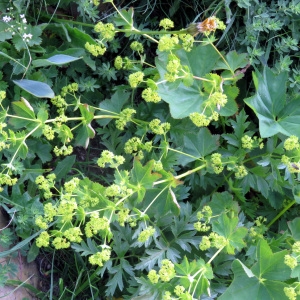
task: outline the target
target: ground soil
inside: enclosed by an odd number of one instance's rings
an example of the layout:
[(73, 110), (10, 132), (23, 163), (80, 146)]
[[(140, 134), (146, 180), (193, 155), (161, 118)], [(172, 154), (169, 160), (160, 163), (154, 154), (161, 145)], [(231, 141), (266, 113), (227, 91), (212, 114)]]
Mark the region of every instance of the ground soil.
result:
[[(22, 257), (15, 254), (14, 257), (10, 257), (0, 258), (0, 269), (2, 264), (3, 264), (8, 260), (16, 264), (18, 269), (18, 272), (15, 277), (10, 277), (11, 279), (18, 280), (22, 281), (32, 285), (37, 288), (39, 280), (39, 274), (37, 266), (35, 262), (29, 263), (29, 265), (26, 261), (26, 257)], [(28, 290), (22, 287), (17, 287), (7, 286), (1, 287), (0, 285), (0, 300), (21, 300), (25, 298), (32, 300), (36, 298), (28, 291)], [(2, 230), (6, 227), (9, 221), (0, 209), (0, 235)], [(6, 250), (0, 247), (0, 253)]]

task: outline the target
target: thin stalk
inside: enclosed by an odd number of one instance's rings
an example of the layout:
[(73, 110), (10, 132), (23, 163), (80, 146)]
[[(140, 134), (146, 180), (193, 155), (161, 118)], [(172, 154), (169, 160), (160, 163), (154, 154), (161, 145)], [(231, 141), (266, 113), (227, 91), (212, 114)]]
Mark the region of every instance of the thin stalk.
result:
[(296, 203), (296, 200), (294, 200), (287, 205), (287, 206), (282, 209), (278, 215), (275, 215), (277, 216), (270, 221), (272, 222), (268, 222), (270, 223), (266, 225), (268, 228), (277, 220), (290, 208)]

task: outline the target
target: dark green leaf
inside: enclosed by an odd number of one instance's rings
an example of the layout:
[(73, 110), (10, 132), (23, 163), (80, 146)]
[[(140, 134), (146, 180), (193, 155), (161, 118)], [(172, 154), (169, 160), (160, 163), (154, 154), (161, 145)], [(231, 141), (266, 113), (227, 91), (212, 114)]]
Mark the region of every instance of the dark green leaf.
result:
[(65, 177), (71, 169), (73, 166), (76, 160), (76, 155), (70, 155), (72, 156), (68, 156), (59, 162), (57, 166), (54, 171), (53, 171), (56, 176), (56, 179), (59, 180)]
[(14, 83), (29, 93), (39, 98), (53, 98), (55, 95), (53, 91), (48, 84), (42, 82), (31, 80), (23, 79), (21, 80), (13, 80)]

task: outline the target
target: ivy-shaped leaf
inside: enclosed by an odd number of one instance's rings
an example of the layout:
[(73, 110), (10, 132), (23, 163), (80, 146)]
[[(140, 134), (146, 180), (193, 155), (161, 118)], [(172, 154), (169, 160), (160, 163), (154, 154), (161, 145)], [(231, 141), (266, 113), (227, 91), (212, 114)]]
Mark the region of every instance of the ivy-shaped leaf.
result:
[(153, 169), (154, 161), (152, 160), (148, 162), (145, 166), (142, 166), (142, 165), (138, 159), (134, 160), (132, 171), (131, 169), (132, 184), (135, 185), (135, 190), (137, 193), (137, 200), (136, 198), (137, 203), (143, 200), (144, 196), (145, 196), (146, 190), (152, 188), (154, 182), (160, 178), (161, 176), (160, 174), (151, 172), (153, 171)]
[(266, 240), (261, 240), (257, 247), (256, 259), (257, 261), (251, 269), (247, 268), (239, 259), (235, 260), (232, 265), (232, 269), (234, 274), (234, 278), (232, 283), (222, 296), (217, 299), (223, 300), (238, 300), (242, 299), (246, 300), (259, 299), (269, 300), (278, 299), (287, 299), (287, 298), (283, 290), (287, 285), (284, 281), (290, 278), (290, 268), (284, 264), (284, 257), (287, 253), (287, 250), (273, 253)]
[(259, 120), (259, 130), (262, 138), (270, 137), (279, 133), (281, 133), (288, 136), (293, 135), (300, 137), (300, 114), (299, 97), (287, 103), (286, 98), (286, 88), (288, 75), (286, 71), (279, 74), (274, 74), (272, 70), (266, 67), (262, 74), (257, 71), (253, 74), (253, 78), (255, 85), (256, 91), (255, 95), (245, 100), (245, 102), (256, 114)]
[(213, 231), (224, 237), (225, 237), (228, 242), (228, 243), (225, 248), (228, 254), (234, 254), (234, 250), (236, 249), (240, 251), (242, 248), (246, 246), (246, 244), (243, 239), (249, 231), (244, 227), (238, 227), (239, 220), (238, 217), (235, 217), (229, 218), (224, 212), (218, 219), (217, 221), (213, 221), (212, 224)]

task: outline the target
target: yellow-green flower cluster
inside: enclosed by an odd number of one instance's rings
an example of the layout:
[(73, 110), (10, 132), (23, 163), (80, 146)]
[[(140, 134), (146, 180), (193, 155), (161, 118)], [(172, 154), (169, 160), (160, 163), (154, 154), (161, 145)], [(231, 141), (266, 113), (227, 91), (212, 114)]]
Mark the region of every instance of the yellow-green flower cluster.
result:
[(75, 198), (72, 198), (68, 199), (62, 199), (59, 203), (58, 207), (57, 208), (57, 213), (61, 218), (63, 222), (67, 222), (72, 220), (74, 214), (78, 206), (76, 201)]
[(163, 19), (162, 19), (159, 24), (160, 27), (162, 27), (166, 30), (173, 28), (174, 28), (174, 22), (171, 20), (167, 18)]
[(85, 44), (85, 49), (89, 52), (94, 56), (96, 57), (101, 56), (106, 52), (106, 48), (102, 43), (100, 44), (91, 44), (87, 42)]
[(242, 148), (247, 149), (252, 149), (253, 147), (253, 140), (250, 136), (246, 135), (244, 135), (241, 139), (242, 144)]
[(124, 130), (125, 125), (130, 121), (132, 120), (132, 115), (136, 113), (136, 110), (129, 108), (127, 108), (120, 112), (119, 117), (120, 118), (115, 121), (116, 125), (116, 127), (120, 130)]
[(224, 168), (222, 164), (221, 155), (222, 154), (216, 153), (212, 154), (211, 157), (212, 167), (215, 173), (218, 174), (222, 172)]
[(64, 97), (69, 93), (73, 93), (77, 91), (78, 91), (78, 84), (76, 83), (72, 83), (68, 85), (63, 87), (61, 91), (61, 96)]
[(17, 182), (17, 178), (12, 178), (9, 174), (5, 174), (1, 173), (0, 176), (0, 187), (0, 191), (3, 191), (3, 188), (1, 186), (4, 185), (12, 186), (16, 184)]
[(95, 32), (100, 33), (101, 38), (105, 39), (108, 41), (110, 41), (114, 39), (115, 35), (115, 28), (113, 24), (111, 23), (107, 23), (105, 24), (101, 22), (98, 22), (95, 26), (94, 28)]
[(43, 231), (36, 240), (36, 243), (37, 247), (41, 248), (42, 247), (48, 247), (49, 245), (49, 241), (50, 237), (48, 233), (49, 232)]
[(290, 287), (284, 287), (284, 292), (286, 296), (287, 296), (289, 300), (295, 300), (297, 299), (297, 295), (299, 295), (300, 294), (299, 292), (297, 293), (295, 289), (296, 288)]
[(228, 243), (227, 239), (225, 237), (221, 236), (214, 232), (212, 232), (208, 235), (210, 236), (204, 236), (203, 235), (202, 240), (199, 245), (200, 250), (204, 251), (212, 247), (214, 247), (218, 249), (220, 249), (226, 246)]
[(142, 53), (144, 52), (144, 48), (142, 44), (136, 41), (135, 41), (130, 44), (130, 48), (134, 51), (137, 51), (138, 53)]
[(152, 269), (152, 270), (149, 271), (148, 276), (149, 279), (151, 283), (155, 284), (158, 283), (159, 278), (159, 274), (158, 276), (157, 271)]
[(160, 38), (158, 46), (158, 50), (162, 52), (165, 51), (170, 51), (174, 49), (175, 47), (179, 42), (179, 40), (177, 36), (175, 35), (171, 36), (165, 35)]
[[(124, 148), (125, 153), (130, 154), (137, 152), (141, 150), (146, 150), (144, 151), (150, 152), (152, 148), (152, 142), (150, 141), (143, 144), (140, 138), (136, 137), (133, 137), (126, 142)], [(140, 152), (139, 155), (142, 155)]]
[(160, 102), (161, 98), (156, 91), (155, 91), (149, 87), (145, 89), (144, 89), (142, 93), (142, 98), (147, 102), (151, 102), (156, 103)]
[(144, 73), (140, 71), (130, 74), (128, 79), (129, 83), (132, 88), (135, 88), (142, 82), (144, 77)]
[(156, 134), (163, 135), (165, 135), (170, 129), (171, 124), (167, 122), (163, 123), (158, 119), (154, 119), (149, 123), (149, 127), (152, 132)]
[(44, 191), (43, 196), (47, 199), (51, 198), (53, 195), (50, 189), (54, 187), (54, 181), (56, 177), (57, 176), (53, 173), (52, 173), (48, 175), (47, 175), (46, 179), (43, 175), (40, 175), (36, 178), (35, 182), (38, 186), (39, 189)]
[(66, 182), (65, 181), (64, 187), (65, 191), (70, 194), (76, 189), (78, 185), (80, 180), (78, 179), (80, 178), (75, 177), (70, 180)]
[(298, 137), (297, 137), (293, 135), (291, 136), (287, 139), (285, 140), (284, 144), (284, 148), (287, 150), (292, 150), (300, 148), (298, 147), (300, 146)]
[(45, 123), (43, 130), (43, 135), (47, 138), (45, 139), (52, 140), (53, 140), (55, 136), (54, 134), (55, 132), (52, 127), (46, 124)]
[(59, 149), (56, 145), (53, 150), (53, 151), (56, 156), (61, 156), (59, 155), (66, 156), (72, 154), (73, 150), (73, 148), (70, 144), (69, 146), (64, 145), (60, 148)]
[(122, 69), (123, 65), (123, 60), (121, 56), (117, 56), (115, 59), (114, 63), (114, 67), (118, 70)]
[(288, 255), (285, 255), (284, 259), (284, 263), (289, 267), (292, 269), (293, 269), (297, 266), (298, 262), (297, 263), (297, 258), (291, 255), (287, 254)]
[(155, 231), (155, 229), (151, 226), (148, 227), (141, 232), (138, 237), (138, 241), (142, 243), (145, 243), (150, 237), (154, 235)]
[(52, 100), (50, 100), (52, 104), (59, 108), (63, 108), (63, 109), (67, 107), (67, 104), (64, 98), (60, 95), (56, 96), (52, 98), (50, 99)]
[(184, 294), (185, 288), (184, 287), (180, 285), (176, 285), (174, 291), (174, 293), (178, 296), (182, 296), (180, 295)]
[(202, 209), (201, 211), (197, 212), (197, 216), (198, 222), (194, 223), (194, 227), (197, 231), (204, 232), (208, 231), (211, 228), (208, 224), (212, 216), (212, 211), (210, 207), (211, 206), (205, 205)]
[(2, 90), (0, 92), (0, 104), (6, 97), (6, 92)]
[(234, 174), (237, 179), (241, 179), (247, 175), (248, 173), (247, 168), (246, 170), (245, 166), (241, 165), (242, 166), (237, 166), (235, 169), (235, 174)]
[(64, 236), (71, 242), (73, 242), (80, 243), (82, 240), (81, 236), (83, 235), (80, 228), (78, 227), (72, 227), (63, 232)]
[(100, 230), (103, 231), (108, 231), (110, 230), (109, 225), (109, 221), (106, 217), (100, 218), (98, 213), (92, 213), (91, 216), (90, 220), (86, 223), (85, 229), (85, 233), (87, 237), (92, 237), (92, 236), (97, 234)]
[(124, 163), (125, 159), (123, 156), (119, 155), (115, 155), (111, 152), (107, 150), (103, 150), (100, 157), (97, 161), (98, 166), (102, 168), (104, 168), (107, 163), (111, 168), (117, 168), (122, 164)]
[(117, 214), (118, 220), (118, 224), (119, 222), (120, 226), (124, 227), (125, 226), (125, 222), (129, 221), (130, 217), (129, 215), (130, 211), (129, 209), (121, 209)]
[(161, 267), (158, 273), (160, 277), (160, 278), (163, 282), (167, 282), (171, 280), (171, 279), (175, 277), (176, 273), (175, 272), (174, 264), (169, 260), (167, 259), (163, 259), (161, 263)]
[(220, 92), (215, 92), (210, 95), (209, 100), (210, 100), (212, 104), (218, 107), (219, 110), (221, 108), (219, 107), (224, 107), (226, 104), (228, 100), (227, 101), (227, 96), (224, 94)]
[(181, 69), (181, 64), (180, 60), (177, 56), (173, 55), (169, 55), (169, 59), (166, 68), (168, 72), (175, 75), (176, 74), (178, 74)]
[(133, 190), (129, 188), (128, 188), (124, 185), (111, 184), (111, 185), (106, 188), (105, 192), (105, 196), (110, 197), (118, 197), (123, 198), (129, 196), (133, 194)]
[(154, 171), (159, 171), (163, 170), (163, 165), (161, 161), (154, 161), (153, 168)]
[(55, 237), (53, 241), (52, 240), (52, 245), (53, 245), (55, 249), (59, 250), (60, 249), (65, 249), (70, 247), (70, 243), (66, 238), (62, 237)]
[(107, 249), (104, 249), (100, 252), (98, 252), (94, 254), (89, 257), (89, 262), (93, 265), (97, 265), (101, 267), (103, 266), (103, 263), (109, 260), (111, 256), (111, 250)]
[(179, 37), (182, 42), (183, 49), (188, 52), (189, 52), (193, 49), (194, 41), (194, 37), (192, 35), (188, 34), (180, 34)]
[(209, 125), (210, 121), (210, 120), (206, 115), (198, 113), (199, 112), (194, 112), (189, 115), (189, 117), (194, 124), (198, 127), (205, 127)]

